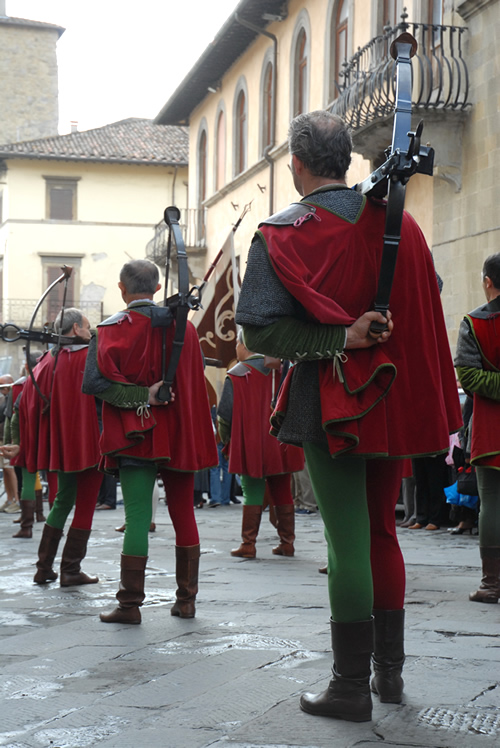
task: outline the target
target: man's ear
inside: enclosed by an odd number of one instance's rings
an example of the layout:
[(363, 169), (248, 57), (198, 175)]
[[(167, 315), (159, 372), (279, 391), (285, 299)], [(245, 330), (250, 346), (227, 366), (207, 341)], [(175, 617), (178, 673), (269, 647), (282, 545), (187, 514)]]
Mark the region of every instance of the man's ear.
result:
[(160, 283), (158, 283), (154, 293), (158, 292), (161, 288), (162, 287)]
[(124, 293), (126, 289), (125, 288), (125, 284), (124, 286), (123, 282), (119, 281), (118, 284), (118, 286), (121, 292)]
[(294, 169), (297, 175), (301, 174), (304, 168), (304, 165), (302, 161), (294, 154), (292, 154), (292, 160)]

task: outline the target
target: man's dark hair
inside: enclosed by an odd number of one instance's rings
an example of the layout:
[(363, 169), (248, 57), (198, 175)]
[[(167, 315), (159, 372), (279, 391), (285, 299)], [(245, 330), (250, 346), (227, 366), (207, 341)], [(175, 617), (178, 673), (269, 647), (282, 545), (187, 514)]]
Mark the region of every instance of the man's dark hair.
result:
[(312, 112), (299, 115), (292, 120), (289, 128), (288, 141), (290, 153), (300, 159), (313, 176), (341, 179), (345, 177), (351, 161), (352, 141), (350, 132), (341, 118), (324, 110), (317, 110)]
[(134, 260), (125, 264), (120, 271), (120, 280), (124, 285), (128, 293), (133, 295), (143, 293), (149, 296), (155, 293), (159, 280), (159, 272), (157, 267), (151, 262), (147, 260)]
[(496, 289), (500, 290), (500, 253), (496, 253), (491, 255), (485, 260), (482, 271), (482, 277), (488, 276)]
[[(66, 335), (71, 332), (72, 328), (75, 323), (80, 327), (82, 327), (83, 321), (83, 315), (81, 310), (77, 308), (68, 308), (63, 311), (59, 312), (54, 322), (54, 331), (58, 334)], [(62, 330), (60, 330), (61, 324), (62, 319)]]

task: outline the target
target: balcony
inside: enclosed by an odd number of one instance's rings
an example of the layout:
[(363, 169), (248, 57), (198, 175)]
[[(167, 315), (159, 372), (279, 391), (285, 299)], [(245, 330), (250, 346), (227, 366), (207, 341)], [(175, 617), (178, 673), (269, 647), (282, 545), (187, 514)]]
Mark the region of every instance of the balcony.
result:
[(337, 82), (339, 96), (328, 108), (331, 112), (340, 116), (353, 130), (354, 151), (375, 162), (392, 140), (392, 116), (395, 104), (396, 64), (389, 53), (392, 41), (404, 31), (410, 32), (418, 41), (418, 49), (412, 60), (412, 107), (415, 124), (420, 119), (424, 119), (424, 142), (429, 140), (436, 150), (436, 156), (444, 161), (456, 162), (456, 154), (450, 154), (450, 134), (451, 128), (459, 128), (471, 106), (469, 100), (469, 75), (463, 49), (467, 27), (436, 25), (406, 22), (404, 13), (402, 23), (394, 27), (385, 29), (384, 34), (374, 38), (345, 63), (341, 81)]
[[(181, 229), (188, 256), (188, 264), (191, 283), (195, 283), (197, 279), (202, 278), (204, 273), (204, 260), (207, 252), (206, 231), (206, 208), (200, 209), (182, 209), (179, 225)], [(161, 267), (165, 265), (167, 253), (168, 239), (168, 228), (163, 219), (155, 227), (155, 235), (146, 246), (146, 257), (153, 262)], [(177, 279), (177, 265), (174, 248), (171, 254), (170, 267), (171, 271), (170, 277), (175, 287)]]
[[(32, 315), (38, 301), (37, 299), (4, 299), (0, 306), (0, 324), (12, 323), (23, 329), (27, 329), (29, 325)], [(66, 308), (77, 306), (89, 320), (92, 327), (94, 327), (104, 319), (103, 312), (103, 303), (98, 301), (80, 301), (66, 300)], [(41, 329), (42, 325), (52, 323), (61, 309), (61, 303), (60, 299), (49, 299), (45, 300), (35, 322), (35, 329)]]

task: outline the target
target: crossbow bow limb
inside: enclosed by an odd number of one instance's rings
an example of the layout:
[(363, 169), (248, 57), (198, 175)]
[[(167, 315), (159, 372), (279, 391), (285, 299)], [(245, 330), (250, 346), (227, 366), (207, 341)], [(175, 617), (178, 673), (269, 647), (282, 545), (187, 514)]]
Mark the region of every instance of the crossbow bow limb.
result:
[[(23, 329), (12, 323), (0, 324), (0, 337), (6, 342), (14, 342), (21, 339), (26, 340), (26, 364), (34, 387), (44, 403), (44, 412), (50, 408), (50, 392), (48, 397), (42, 392), (34, 376), (30, 353), (30, 345), (32, 341), (56, 345), (56, 359), (53, 371), (54, 376), (59, 351), (61, 346), (75, 343), (75, 337), (62, 336), (61, 331), (63, 327), (63, 321), (69, 280), (71, 276), (73, 268), (69, 266), (63, 265), (61, 275), (49, 285), (38, 301), (32, 314), (28, 330)], [(59, 333), (54, 333), (47, 330), (39, 331), (33, 329), (37, 314), (47, 296), (60, 282), (64, 282), (64, 288), (61, 312), (61, 323), (59, 327)]]
[[(164, 219), (169, 229), (167, 248), (165, 279), (165, 294), (163, 307), (152, 307), (152, 327), (163, 327), (162, 356), (162, 384), (155, 396), (159, 402), (170, 402), (172, 394), (172, 386), (184, 342), (188, 315), (190, 311), (199, 309), (201, 301), (199, 286), (189, 287), (189, 271), (187, 254), (179, 222), (180, 212), (176, 205), (165, 208)], [(178, 270), (178, 292), (170, 297), (167, 296), (172, 246), (172, 241), (175, 245)], [(166, 330), (172, 323), (175, 318), (175, 330), (168, 365), (166, 358)]]
[[(355, 186), (356, 191), (371, 197), (382, 198), (387, 194), (386, 220), (383, 241), (383, 251), (374, 309), (385, 316), (389, 307), (389, 303), (401, 234), (406, 188), (409, 179), (416, 172), (432, 175), (433, 171), (434, 151), (431, 147), (420, 145), (423, 123), (419, 122), (415, 132), (411, 132), (412, 88), (411, 58), (415, 55), (418, 46), (415, 38), (409, 32), (404, 32), (392, 42), (390, 53), (396, 63), (396, 92), (392, 144), (386, 152), (386, 161), (366, 179)], [(387, 329), (387, 324), (372, 322), (370, 328), (370, 333), (375, 339)]]

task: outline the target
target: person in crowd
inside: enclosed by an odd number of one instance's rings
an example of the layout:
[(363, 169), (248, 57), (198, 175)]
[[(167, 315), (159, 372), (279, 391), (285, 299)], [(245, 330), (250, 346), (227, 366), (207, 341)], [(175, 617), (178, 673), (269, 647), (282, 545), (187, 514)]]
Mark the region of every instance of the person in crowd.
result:
[(295, 513), (299, 515), (308, 515), (315, 514), (318, 510), (312, 487), (310, 477), (307, 469), (307, 465), (304, 464), (304, 468), (300, 471), (292, 475), (292, 490), (295, 509)]
[(445, 502), (444, 488), (449, 485), (449, 473), (445, 454), (416, 457), (412, 461), (413, 475), (415, 479), (415, 521), (408, 526), (410, 530), (424, 529), (428, 531), (437, 531), (440, 527), (440, 520)]
[(294, 506), (291, 490), (291, 474), (303, 469), (304, 459), (302, 450), (294, 446), (282, 445), (269, 434), (269, 419), (272, 401), (280, 380), (280, 371), (276, 368), (268, 368), (262, 355), (253, 353), (243, 344), (241, 330), (237, 337), (236, 352), (238, 363), (227, 372), (217, 412), (220, 437), (229, 454), (229, 472), (239, 474), (243, 491), (242, 544), (230, 552), (233, 557), (256, 558), (256, 541), (262, 517), (264, 498), (267, 485), (276, 516), (276, 527), (280, 540), (280, 544), (271, 550), (274, 555), (294, 556), (295, 524)]
[[(20, 376), (10, 387), (5, 410), (4, 435), (3, 444), (11, 444), (11, 425), (14, 412), (14, 405), (22, 390), (27, 378), (28, 370), (28, 364), (26, 358), (21, 367)], [(22, 496), (22, 467), (17, 464), (17, 460), (14, 458), (10, 462), (13, 466), (15, 472), (18, 489), (18, 496)], [(41, 350), (30, 348), (30, 364), (33, 369), (42, 354)], [(22, 515), (12, 522), (16, 524), (21, 524), (23, 518)], [(23, 350), (26, 354), (26, 349), (24, 346)], [(21, 512), (20, 505), (18, 511)]]
[(84, 379), (84, 391), (103, 399), (101, 449), (104, 458), (103, 469), (119, 475), (125, 510), (125, 526), (119, 588), (116, 597), (119, 605), (110, 613), (100, 613), (101, 620), (108, 623), (141, 623), (140, 607), (144, 599), (145, 573), (148, 554), (148, 533), (151, 527), (153, 488), (159, 471), (165, 488), (168, 510), (174, 527), (176, 542), (176, 600), (170, 614), (184, 618), (194, 618), (198, 581), (200, 550), (199, 537), (193, 506), (194, 472), (218, 464), (217, 455), (204, 376), (202, 356), (195, 328), (188, 321), (185, 336), (169, 400), (156, 398), (163, 383), (163, 341), (167, 361), (171, 355), (175, 321), (169, 326), (152, 326), (156, 305), (152, 297), (160, 289), (158, 267), (146, 260), (133, 260), (123, 265), (118, 285), (127, 308), (97, 326), (97, 335), (90, 348)]
[(68, 531), (60, 562), (60, 583), (62, 587), (98, 583), (98, 578), (81, 571), (81, 563), (86, 554), (98, 492), (102, 477), (98, 470), (99, 458), (99, 432), (95, 399), (81, 393), (84, 368), (91, 334), (89, 321), (78, 308), (69, 308), (60, 312), (54, 323), (54, 330), (66, 337), (75, 338), (75, 343), (44, 352), (34, 370), (34, 378), (45, 401), (35, 387), (31, 377), (27, 379), (17, 402), (18, 420), (13, 416), (11, 428), (14, 445), (4, 446), (4, 453), (17, 457), (18, 464), (23, 466), (23, 487), (22, 512), (32, 524), (29, 528), (22, 522), (18, 537), (31, 537), (37, 477), (37, 470), (42, 469), (57, 473), (58, 488), (55, 500), (44, 526), (38, 550), (37, 570), (33, 582), (43, 585), (56, 580), (58, 576), (53, 565), (66, 521), (73, 507), (75, 511)]
[(116, 510), (117, 494), (117, 481), (116, 477), (110, 474), (104, 474), (102, 477), (102, 482), (98, 493), (96, 510)]
[[(18, 485), (14, 467), (10, 465), (8, 460), (0, 455), (0, 469), (2, 470), (4, 487), (6, 499), (4, 503), (0, 508), (0, 512), (11, 513), (20, 513)], [(10, 374), (0, 375), (0, 447), (4, 442), (4, 432), (9, 398), (14, 380)]]
[(208, 505), (209, 508), (214, 508), (218, 506), (228, 506), (231, 502), (231, 484), (232, 478), (228, 468), (228, 460), (224, 450), (224, 445), (220, 439), (217, 430), (217, 409), (214, 404), (211, 409), (212, 420), (213, 420), (219, 458), (219, 464), (209, 471), (209, 481), (210, 499)]
[(455, 358), (457, 375), (464, 391), (473, 395), (473, 408), (470, 453), (470, 462), (476, 469), (480, 506), (478, 523), (480, 554), (482, 566), (482, 578), (479, 588), (470, 594), (469, 599), (474, 602), (498, 603), (500, 595), (500, 444), (498, 436), (500, 420), (500, 253), (494, 253), (485, 260), (482, 270), (482, 284), (487, 303), (480, 306), (466, 315), (460, 326)]
[[(370, 677), (372, 654), (375, 673), (371, 688), (383, 702), (400, 703), (403, 691), (405, 570), (395, 528), (395, 510), (403, 473), (403, 457), (448, 452), (449, 433), (461, 428), (461, 416), (453, 367), (432, 258), (421, 231), (409, 214), (404, 214), (390, 309), (385, 316), (372, 310), (377, 289), (387, 205), (348, 188), (345, 176), (351, 160), (352, 143), (349, 131), (340, 118), (322, 110), (296, 116), (289, 128), (292, 181), (303, 199), (261, 223), (251, 245), (236, 316), (248, 349), (294, 362), (280, 393), (272, 419), (273, 431), (281, 442), (303, 446), (318, 507), (324, 522), (328, 551), (328, 580), (334, 662), (332, 679), (324, 693), (301, 695), (300, 707), (307, 713), (361, 722), (372, 719)], [(385, 332), (369, 331), (373, 321), (387, 326)], [(413, 403), (426, 403), (426, 408), (408, 408), (409, 392)]]

